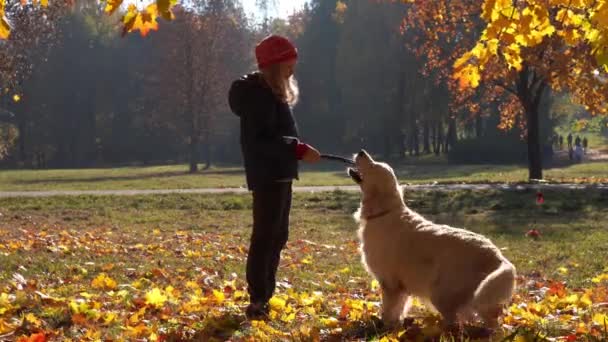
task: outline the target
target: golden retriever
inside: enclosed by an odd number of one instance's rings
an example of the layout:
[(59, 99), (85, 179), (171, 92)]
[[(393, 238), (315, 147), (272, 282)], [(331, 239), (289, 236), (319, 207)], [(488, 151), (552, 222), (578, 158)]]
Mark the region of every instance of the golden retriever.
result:
[(470, 318), (476, 313), (482, 318), (487, 326), (495, 328), (505, 305), (510, 301), (515, 287), (516, 270), (512, 263), (508, 261), (491, 241), (483, 236), (469, 231), (431, 222), (407, 207), (404, 202), (402, 190), (390, 165), (374, 161), (366, 151), (362, 151), (355, 156), (355, 168), (349, 168), (348, 173), (360, 186), (362, 193), (361, 205), (354, 218), (360, 223), (359, 234), (361, 245), (362, 261), (368, 272), (379, 281), (382, 293), (382, 321), (389, 326), (397, 324), (408, 313), (410, 296), (418, 297), (441, 314), (445, 326), (453, 326), (459, 319)]

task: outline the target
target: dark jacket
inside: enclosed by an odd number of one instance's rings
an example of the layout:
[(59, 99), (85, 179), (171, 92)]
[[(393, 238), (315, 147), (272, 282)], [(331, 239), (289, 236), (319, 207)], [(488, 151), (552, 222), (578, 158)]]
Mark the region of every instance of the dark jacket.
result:
[(252, 73), (233, 82), (229, 92), (229, 104), (233, 112), (240, 117), (240, 142), (245, 166), (248, 188), (252, 191), (279, 181), (298, 179), (298, 162), (296, 156), (296, 147), (298, 143), (298, 133), (295, 121), (289, 106), (277, 98), (263, 80), (259, 73)]

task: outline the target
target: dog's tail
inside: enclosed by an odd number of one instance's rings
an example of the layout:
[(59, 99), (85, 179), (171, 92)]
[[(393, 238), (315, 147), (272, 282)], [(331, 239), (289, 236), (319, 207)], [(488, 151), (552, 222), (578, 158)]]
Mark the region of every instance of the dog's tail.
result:
[(500, 304), (507, 304), (511, 298), (512, 294), (515, 290), (516, 272), (515, 268), (508, 260), (503, 260), (500, 266), (483, 280), (475, 291), (473, 301), (473, 306), (477, 308), (490, 307)]

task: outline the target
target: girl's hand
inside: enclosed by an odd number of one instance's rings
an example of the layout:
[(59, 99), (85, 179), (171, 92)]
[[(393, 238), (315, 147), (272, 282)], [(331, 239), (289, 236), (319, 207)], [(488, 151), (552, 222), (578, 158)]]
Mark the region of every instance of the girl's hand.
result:
[(302, 158), (303, 161), (310, 163), (316, 163), (320, 161), (321, 157), (321, 156), (318, 150), (311, 146), (308, 146), (308, 148), (304, 154)]

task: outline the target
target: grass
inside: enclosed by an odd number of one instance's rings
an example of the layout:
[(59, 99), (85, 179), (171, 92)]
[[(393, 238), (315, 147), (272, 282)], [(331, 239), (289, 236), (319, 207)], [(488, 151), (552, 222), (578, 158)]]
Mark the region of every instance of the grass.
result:
[[(102, 169), (50, 170), (0, 170), (0, 191), (82, 190), (166, 189), (245, 187), (245, 179), (242, 169), (234, 167), (223, 167), (202, 171), (196, 174), (188, 174), (186, 165), (170, 165), (172, 166), (129, 167)], [(393, 163), (401, 182), (414, 184), (438, 182), (443, 183), (511, 183), (527, 181), (528, 172), (526, 166), (508, 165), (449, 165), (440, 160), (431, 160), (421, 164), (413, 164)], [(608, 162), (593, 162), (550, 169), (545, 171), (545, 179), (554, 182), (606, 182), (608, 178)], [(334, 164), (304, 167), (297, 185), (304, 186), (333, 185), (352, 185), (351, 181), (346, 175), (342, 166)]]
[[(314, 340), (315, 333), (327, 340), (375, 340), (385, 335), (372, 316), (378, 314), (378, 292), (361, 266), (354, 222), (351, 215), (358, 205), (358, 194), (339, 192), (301, 193), (295, 196), (289, 243), (284, 253), (279, 274), (278, 299), (273, 306), (274, 319), (267, 325), (253, 325), (243, 322), (241, 311), (246, 299), (236, 296), (245, 292), (244, 265), (251, 224), (251, 201), (248, 195), (178, 195), (122, 197), (100, 196), (0, 199), (0, 340), (3, 326), (19, 326), (15, 334), (29, 335), (42, 330), (59, 341), (64, 338), (85, 339), (98, 333), (105, 338), (143, 339), (155, 334), (188, 336), (200, 340), (272, 337), (277, 340)], [(488, 235), (516, 265), (521, 276), (518, 298), (531, 298), (527, 284), (550, 283), (549, 279), (564, 282), (573, 291), (594, 286), (590, 279), (604, 271), (608, 258), (608, 232), (604, 221), (608, 206), (608, 191), (546, 191), (544, 205), (537, 206), (533, 191), (453, 191), (449, 192), (415, 192), (406, 194), (407, 205), (438, 222), (464, 227)], [(549, 336), (561, 336), (565, 331), (539, 321), (525, 328), (540, 329)], [(161, 307), (154, 307), (147, 296), (154, 287), (170, 299)], [(540, 230), (542, 237), (536, 241), (526, 237), (525, 232), (532, 228)], [(32, 314), (40, 323), (16, 324), (28, 314)], [(204, 296), (212, 302), (191, 304), (191, 296)], [(111, 286), (98, 279), (102, 273), (120, 285)], [(290, 310), (297, 310), (301, 324), (290, 320)], [(135, 314), (143, 308), (145, 312), (141, 318)], [(40, 297), (35, 290), (55, 299)], [(431, 334), (426, 326), (420, 334)]]

